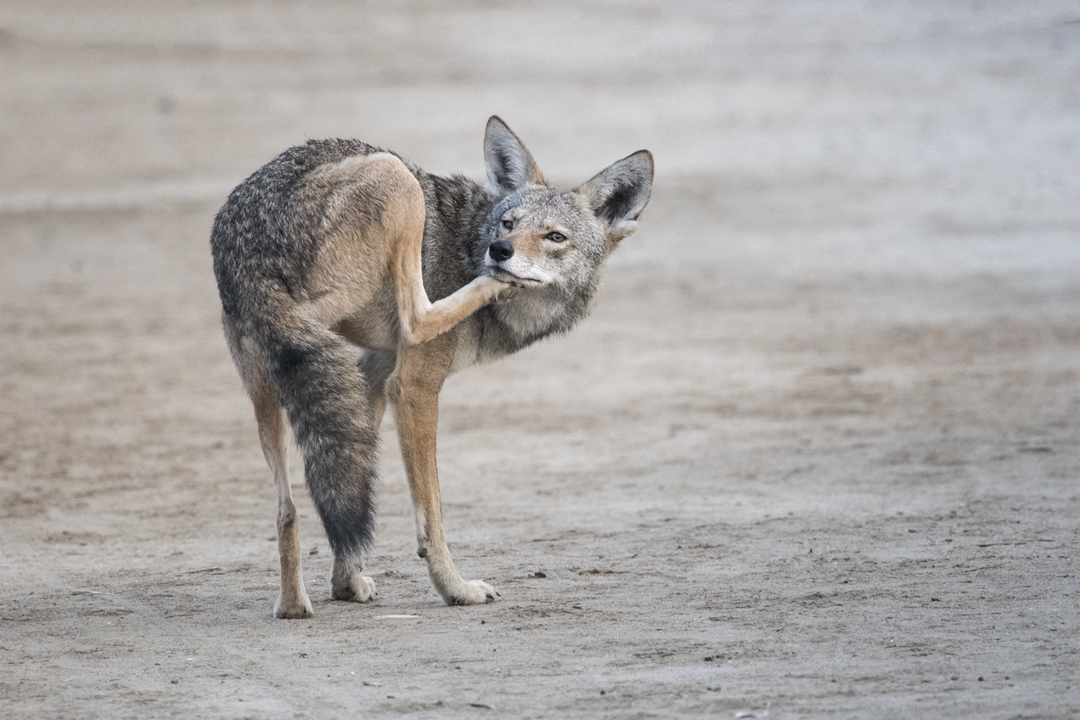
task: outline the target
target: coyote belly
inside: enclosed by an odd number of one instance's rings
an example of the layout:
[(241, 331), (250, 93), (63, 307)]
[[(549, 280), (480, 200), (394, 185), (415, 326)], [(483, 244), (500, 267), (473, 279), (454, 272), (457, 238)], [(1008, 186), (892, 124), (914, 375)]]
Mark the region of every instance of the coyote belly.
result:
[(303, 454), (306, 481), (334, 554), (330, 593), (334, 599), (364, 602), (375, 596), (375, 584), (362, 573), (362, 558), (373, 541), (377, 437), (387, 402), (393, 407), (415, 514), (419, 556), (425, 559), (433, 586), (448, 605), (492, 602), (499, 594), (485, 582), (463, 580), (450, 556), (443, 533), (435, 448), (439, 390), (452, 371), (509, 354), (553, 333), (565, 332), (587, 315), (598, 286), (603, 260), (632, 231), (649, 198), (653, 171), (652, 155), (643, 150), (621, 159), (573, 191), (548, 186), (527, 149), (498, 117), (490, 118), (483, 143), (488, 179), (483, 186), (464, 178), (433, 176), (389, 153), (355, 140), (312, 141), (285, 151), (234, 189), (215, 219), (211, 242), (228, 346), (255, 410), (260, 442), (277, 490), (281, 591), (274, 614), (282, 618), (310, 617), (313, 611), (302, 580), (297, 522), (286, 458), (286, 421), (291, 426)]

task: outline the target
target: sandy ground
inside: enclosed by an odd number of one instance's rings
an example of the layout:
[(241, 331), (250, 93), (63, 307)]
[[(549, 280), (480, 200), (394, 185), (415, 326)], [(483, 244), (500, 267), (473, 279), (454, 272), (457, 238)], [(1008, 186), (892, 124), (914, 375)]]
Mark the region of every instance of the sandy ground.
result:
[[(1075, 3), (772, 3), (397, 4), (380, 10), (351, 3), (97, 3), (3, 2), (0, 11), (0, 717), (11, 718), (653, 717), (1062, 718), (1080, 715), (1080, 202), (1080, 10)], [(611, 260), (595, 315), (571, 335), (452, 378), (441, 399), (440, 462), (449, 541), (464, 574), (496, 584), (503, 600), (485, 607), (443, 608), (415, 555), (411, 513), (394, 433), (385, 432), (379, 541), (369, 563), (381, 597), (367, 607), (328, 601), (330, 551), (296, 473), (312, 621), (276, 621), (275, 494), (258, 448), (252, 415), (222, 341), (207, 243), (211, 219), (229, 188), (285, 147), (312, 136), (353, 136), (397, 150), (432, 170), (482, 176), (481, 133), (488, 114), (500, 113), (525, 140), (550, 178), (572, 184), (642, 146), (657, 155), (656, 189), (639, 231)]]

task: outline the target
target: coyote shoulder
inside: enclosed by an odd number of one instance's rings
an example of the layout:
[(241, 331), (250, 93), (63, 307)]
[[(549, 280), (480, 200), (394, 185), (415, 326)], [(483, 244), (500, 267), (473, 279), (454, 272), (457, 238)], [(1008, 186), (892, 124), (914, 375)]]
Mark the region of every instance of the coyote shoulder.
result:
[(512, 353), (546, 336), (568, 330), (587, 314), (598, 286), (602, 263), (623, 238), (632, 233), (651, 192), (653, 157), (643, 150), (621, 159), (575, 190), (562, 191), (547, 184), (528, 150), (498, 117), (490, 118), (483, 143), (488, 182), (483, 186), (459, 176), (445, 178), (429, 174), (380, 149), (352, 139), (312, 141), (287, 150), (236, 187), (215, 219), (211, 244), (227, 342), (255, 411), (260, 442), (277, 489), (281, 593), (274, 612), (280, 618), (310, 617), (312, 609), (301, 575), (298, 531), (286, 457), (286, 417), (302, 450), (307, 484), (334, 553), (330, 595), (337, 600), (367, 601), (375, 595), (374, 583), (362, 574), (362, 554), (373, 541), (377, 435), (387, 401), (393, 406), (415, 514), (419, 556), (425, 559), (433, 586), (448, 605), (493, 602), (498, 593), (485, 582), (462, 580), (444, 539), (435, 453), (438, 395), (445, 379), (455, 370)]

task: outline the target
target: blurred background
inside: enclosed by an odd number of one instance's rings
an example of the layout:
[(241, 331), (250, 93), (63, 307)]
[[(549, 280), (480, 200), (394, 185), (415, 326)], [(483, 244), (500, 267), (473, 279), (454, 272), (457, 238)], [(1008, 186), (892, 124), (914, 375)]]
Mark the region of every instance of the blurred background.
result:
[(1046, 223), (1075, 221), (1068, 198), (1075, 196), (1076, 6), (1070, 2), (832, 2), (813, 5), (777, 2), (388, 3), (192, 2), (179, 7), (163, 3), (97, 3), (95, 7), (11, 0), (2, 7), (4, 209), (134, 202), (156, 196), (212, 196), (289, 145), (308, 137), (359, 136), (417, 158), (434, 171), (483, 174), (476, 141), (487, 115), (497, 112), (528, 138), (559, 178), (575, 181), (595, 171), (596, 162), (646, 144), (659, 158), (663, 181), (703, 175), (732, 182), (850, 184), (856, 188), (892, 183), (915, 195), (902, 207), (872, 208), (915, 220), (963, 211), (968, 222), (1039, 217)]
[[(28, 717), (79, 707), (108, 718), (183, 702), (210, 716), (242, 716), (244, 694), (267, 716), (311, 710), (332, 717), (378, 685), (368, 707), (437, 716), (474, 702), (518, 715), (543, 707), (560, 717), (636, 712), (911, 717), (914, 707), (957, 718), (1080, 713), (1075, 673), (1077, 602), (1080, 346), (1080, 6), (1075, 2), (672, 1), (504, 2), (69, 2), (6, 0), (0, 6), (0, 540), (0, 709)], [(354, 137), (395, 151), (430, 171), (483, 179), (481, 137), (488, 116), (498, 113), (524, 141), (549, 179), (570, 188), (640, 147), (656, 156), (655, 190), (637, 233), (612, 256), (595, 315), (569, 336), (452, 379), (441, 397), (440, 460), (449, 538), (464, 572), (502, 588), (504, 602), (474, 612), (439, 609), (414, 553), (409, 502), (388, 416), (379, 542), (371, 562), (385, 597), (374, 611), (326, 602), (330, 554), (294, 467), (302, 514), (306, 575), (318, 617), (303, 629), (269, 620), (276, 589), (272, 486), (259, 451), (250, 409), (222, 342), (208, 248), (211, 220), (230, 189), (285, 148), (313, 137)], [(374, 683), (356, 687), (322, 682), (343, 667)], [(417, 623), (390, 628), (372, 612), (417, 615)]]
[[(865, 271), (938, 274), (1027, 270), (1038, 273), (1076, 261), (1077, 189), (1077, 8), (1073, 2), (833, 2), (812, 5), (779, 2), (385, 3), (98, 3), (94, 7), (13, 0), (0, 9), (0, 50), (3, 54), (0, 209), (6, 213), (144, 206), (151, 201), (213, 201), (282, 149), (310, 137), (352, 136), (394, 150), (435, 172), (484, 177), (479, 145), (486, 116), (499, 113), (529, 144), (550, 177), (574, 185), (615, 159), (646, 146), (657, 156), (658, 189), (710, 213), (710, 230), (693, 229), (692, 253), (736, 253), (740, 263), (766, 264), (772, 272), (792, 263), (831, 276), (859, 263)], [(649, 263), (680, 263), (686, 256), (666, 239), (645, 250)], [(795, 232), (794, 248), (815, 245), (808, 257), (775, 247)]]

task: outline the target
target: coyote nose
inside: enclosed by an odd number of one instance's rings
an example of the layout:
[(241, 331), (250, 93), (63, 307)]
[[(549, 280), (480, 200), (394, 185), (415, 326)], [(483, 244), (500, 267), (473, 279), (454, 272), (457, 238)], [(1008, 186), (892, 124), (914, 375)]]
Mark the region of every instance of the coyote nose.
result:
[(514, 253), (514, 248), (510, 243), (504, 240), (496, 240), (490, 244), (488, 252), (493, 260), (500, 262), (508, 259), (512, 257)]

